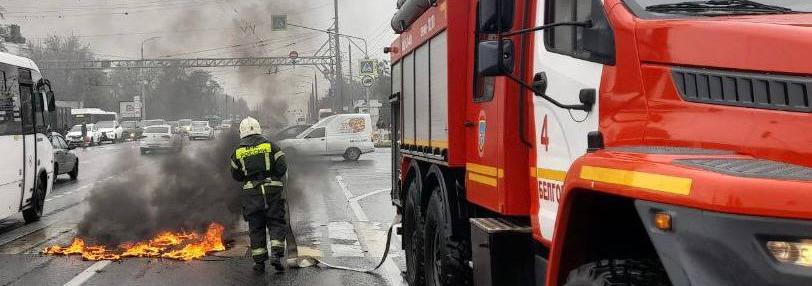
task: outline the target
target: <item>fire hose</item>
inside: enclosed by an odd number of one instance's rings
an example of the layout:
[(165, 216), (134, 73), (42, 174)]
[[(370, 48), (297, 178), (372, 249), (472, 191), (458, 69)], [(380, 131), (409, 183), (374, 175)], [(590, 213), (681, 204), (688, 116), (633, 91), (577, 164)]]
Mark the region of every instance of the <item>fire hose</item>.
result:
[(392, 223), (388, 228), (385, 247), (383, 254), (379, 262), (373, 268), (357, 268), (334, 264), (328, 263), (321, 259), (311, 256), (298, 256), (298, 251), (296, 251), (297, 245), (293, 233), (290, 228), (288, 232), (287, 242), (288, 254), (291, 255), (296, 255), (296, 257), (287, 259), (287, 262), (290, 267), (296, 267), (303, 268), (318, 264), (320, 264), (326, 267), (336, 269), (359, 272), (368, 273), (376, 270), (382, 266), (386, 260), (391, 247), (392, 236), (395, 228), (400, 225), (400, 216), (396, 215)]
[(283, 198), (285, 198), (285, 219), (288, 226), (286, 240), (286, 256), (291, 258), (286, 259), (286, 264), (290, 267), (304, 268), (319, 264), (329, 268), (366, 273), (374, 271), (381, 267), (385, 262), (388, 256), (391, 246), (392, 236), (395, 228), (400, 226), (401, 216), (396, 214), (393, 220), (387, 231), (385, 248), (382, 256), (380, 260), (374, 267), (366, 269), (328, 263), (321, 259), (311, 256), (306, 255), (302, 256), (298, 256), (298, 245), (290, 221), (290, 208), (287, 199), (287, 187), (283, 193)]

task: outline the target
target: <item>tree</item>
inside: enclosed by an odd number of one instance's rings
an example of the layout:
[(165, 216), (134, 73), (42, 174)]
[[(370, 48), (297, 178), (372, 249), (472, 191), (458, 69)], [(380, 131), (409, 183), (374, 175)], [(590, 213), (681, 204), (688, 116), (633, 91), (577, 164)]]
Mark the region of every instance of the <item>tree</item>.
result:
[[(56, 95), (59, 100), (82, 101), (86, 107), (95, 107), (107, 110), (118, 110), (118, 103), (111, 94), (106, 74), (101, 71), (91, 70), (45, 70), (42, 75), (51, 81)], [(74, 36), (67, 37), (51, 36), (38, 45), (29, 43), (29, 57), (35, 62), (58, 61), (79, 61), (94, 60), (94, 55), (89, 45), (81, 42)]]

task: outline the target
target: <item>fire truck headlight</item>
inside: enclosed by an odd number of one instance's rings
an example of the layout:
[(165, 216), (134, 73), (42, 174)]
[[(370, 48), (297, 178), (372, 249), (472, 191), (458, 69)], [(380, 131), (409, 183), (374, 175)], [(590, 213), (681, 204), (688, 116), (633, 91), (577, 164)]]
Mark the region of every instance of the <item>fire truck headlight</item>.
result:
[(768, 241), (766, 244), (768, 251), (778, 262), (795, 265), (808, 267), (812, 267), (812, 240), (802, 240), (794, 242), (788, 241)]

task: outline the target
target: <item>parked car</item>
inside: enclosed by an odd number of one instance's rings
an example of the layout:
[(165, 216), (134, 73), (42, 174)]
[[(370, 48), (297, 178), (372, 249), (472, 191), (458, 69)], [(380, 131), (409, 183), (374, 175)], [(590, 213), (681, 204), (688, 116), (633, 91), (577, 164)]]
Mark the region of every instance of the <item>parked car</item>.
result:
[(179, 120), (178, 121), (179, 125), (183, 134), (186, 135), (191, 131), (192, 119), (181, 119)]
[(100, 141), (111, 141), (112, 143), (116, 143), (120, 141), (123, 137), (123, 129), (117, 121), (100, 121), (95, 124), (99, 131), (100, 135)]
[(209, 125), (209, 121), (192, 121), (191, 129), (188, 136), (190, 140), (203, 139), (210, 140), (213, 136), (213, 129)]
[(101, 134), (95, 124), (86, 124), (87, 131), (86, 138), (82, 138), (82, 125), (80, 124), (74, 125), (66, 135), (67, 143), (71, 146), (82, 146), (82, 141), (87, 142), (89, 146), (95, 145), (101, 143)]
[(321, 120), (300, 134), (293, 138), (282, 140), (278, 142), (281, 148), (287, 153), (309, 156), (327, 156), (342, 155), (345, 160), (352, 161), (359, 160), (361, 154), (375, 152), (375, 147), (371, 140), (372, 130), (371, 118), (369, 114), (340, 114), (327, 117)]
[(145, 128), (141, 137), (140, 146), (140, 150), (141, 154), (157, 151), (163, 151), (180, 152), (183, 148), (183, 138), (180, 134), (173, 132), (171, 126), (167, 125), (154, 125)]
[(224, 129), (223, 130), (231, 128), (232, 124), (232, 121), (227, 119), (221, 122), (220, 129)]
[(269, 140), (276, 142), (281, 141), (287, 139), (294, 138), (309, 128), (314, 125), (306, 124), (302, 124), (298, 125), (293, 125), (280, 130), (271, 134)]
[(62, 174), (68, 174), (71, 180), (75, 180), (78, 178), (79, 170), (79, 160), (77, 156), (71, 152), (75, 147), (70, 146), (61, 134), (53, 132), (49, 138), (53, 148), (54, 154), (54, 172), (53, 181), (55, 182), (58, 176)]
[(135, 121), (122, 121), (120, 125), (123, 129), (122, 134), (122, 138), (126, 140), (135, 140), (141, 136), (143, 129), (139, 126), (139, 122)]

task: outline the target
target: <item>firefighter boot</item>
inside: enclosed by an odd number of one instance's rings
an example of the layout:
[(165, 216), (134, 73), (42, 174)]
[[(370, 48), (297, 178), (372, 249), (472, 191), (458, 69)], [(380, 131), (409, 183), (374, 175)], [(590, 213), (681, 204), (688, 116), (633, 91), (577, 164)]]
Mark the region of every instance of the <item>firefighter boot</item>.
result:
[(271, 250), (272, 253), (271, 264), (277, 272), (284, 272), (285, 270), (282, 262), (284, 259), (284, 253), (285, 249), (281, 241), (273, 243), (277, 241), (271, 240), (272, 245)]
[(265, 263), (263, 262), (255, 262), (255, 264), (253, 267), (253, 271), (257, 273), (264, 273), (265, 271)]

